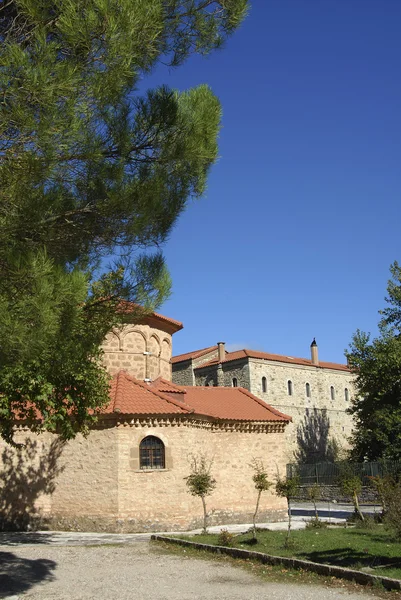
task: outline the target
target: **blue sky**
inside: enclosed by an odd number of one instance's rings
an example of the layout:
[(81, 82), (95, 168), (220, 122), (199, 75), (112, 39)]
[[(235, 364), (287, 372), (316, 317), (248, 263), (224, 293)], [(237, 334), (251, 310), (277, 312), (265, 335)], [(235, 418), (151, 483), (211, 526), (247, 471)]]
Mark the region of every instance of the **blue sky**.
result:
[(164, 249), (173, 282), (173, 295), (159, 311), (184, 322), (184, 330), (174, 335), (174, 355), (225, 340), (229, 349), (245, 347), (294, 356), (309, 356), (309, 344), (316, 336), (321, 360), (344, 362), (343, 352), (357, 328), (376, 333), (379, 309), (383, 307), (390, 263), (400, 258), (401, 58), (401, 2), (397, 0), (254, 0), (248, 18), (223, 49), (205, 59), (194, 57), (176, 71), (161, 67), (143, 82), (149, 87), (162, 83), (181, 90), (207, 82), (222, 101), (223, 113), (219, 159), (211, 172), (205, 197), (189, 203)]

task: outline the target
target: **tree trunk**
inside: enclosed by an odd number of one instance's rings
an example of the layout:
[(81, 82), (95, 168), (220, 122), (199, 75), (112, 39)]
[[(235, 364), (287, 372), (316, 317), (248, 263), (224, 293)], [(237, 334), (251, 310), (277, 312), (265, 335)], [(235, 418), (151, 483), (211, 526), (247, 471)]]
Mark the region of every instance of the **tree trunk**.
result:
[(355, 510), (359, 516), (362, 521), (364, 521), (365, 520), (363, 515), (360, 509), (358, 497), (357, 493), (354, 491), (353, 497)]
[(315, 498), (313, 498), (313, 502), (315, 515), (315, 519), (318, 520), (318, 514), (316, 502)]
[(205, 497), (203, 496), (201, 497), (202, 501), (204, 514), (204, 520), (203, 533), (207, 534), (207, 514)]
[(253, 517), (253, 539), (257, 540), (256, 539), (256, 519), (259, 507), (260, 498), (261, 496), (262, 490), (259, 490), (257, 499), (256, 508)]
[(288, 524), (287, 535), (285, 544), (287, 544), (289, 540), (291, 529), (291, 507), (290, 500), (291, 499), (287, 498), (288, 510)]

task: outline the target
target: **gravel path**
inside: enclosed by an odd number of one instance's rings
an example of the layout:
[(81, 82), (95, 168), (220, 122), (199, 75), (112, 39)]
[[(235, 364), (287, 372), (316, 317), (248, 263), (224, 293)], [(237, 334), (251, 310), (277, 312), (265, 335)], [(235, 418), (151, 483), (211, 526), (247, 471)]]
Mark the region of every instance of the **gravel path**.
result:
[[(323, 593), (325, 600), (361, 600), (361, 596), (336, 588), (330, 589), (326, 587), (263, 582), (255, 576), (240, 569), (214, 561), (201, 560), (168, 554), (147, 542), (139, 542), (126, 546), (54, 546), (46, 545), (0, 546), (0, 598), (11, 600), (23, 599), (38, 600), (111, 600), (145, 600), (149, 599), (168, 600), (272, 600), (321, 600)], [(374, 598), (365, 594), (364, 600)]]

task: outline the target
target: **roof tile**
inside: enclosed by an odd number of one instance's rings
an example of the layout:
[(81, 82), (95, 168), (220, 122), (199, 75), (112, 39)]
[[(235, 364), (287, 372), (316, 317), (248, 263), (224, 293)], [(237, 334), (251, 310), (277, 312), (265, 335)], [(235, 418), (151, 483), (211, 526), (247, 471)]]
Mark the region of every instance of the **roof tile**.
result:
[[(319, 365), (314, 365), (310, 359), (300, 358), (288, 356), (267, 353), (245, 349), (232, 352), (226, 352), (226, 356), (223, 362), (227, 362), (247, 358), (254, 358), (277, 362), (281, 362), (289, 364), (293, 364), (339, 370), (346, 371), (350, 371), (349, 367), (345, 364), (341, 364), (328, 362), (319, 361)], [(199, 369), (216, 365), (219, 363), (218, 359), (213, 359), (194, 368)]]

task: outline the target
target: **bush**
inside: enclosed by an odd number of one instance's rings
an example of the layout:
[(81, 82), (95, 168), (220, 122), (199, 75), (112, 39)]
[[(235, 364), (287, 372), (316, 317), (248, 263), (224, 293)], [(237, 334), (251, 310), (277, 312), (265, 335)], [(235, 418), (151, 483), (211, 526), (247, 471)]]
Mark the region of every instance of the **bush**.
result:
[(327, 528), (328, 525), (327, 522), (323, 521), (316, 517), (313, 518), (306, 522), (306, 524), (305, 528), (308, 529), (318, 529)]
[(234, 543), (234, 534), (230, 533), (227, 529), (221, 529), (219, 536), (217, 541), (219, 546), (233, 547)]
[(396, 482), (394, 481), (392, 485), (387, 488), (386, 495), (386, 511), (384, 517), (384, 522), (385, 526), (393, 531), (397, 539), (401, 541), (401, 481)]

